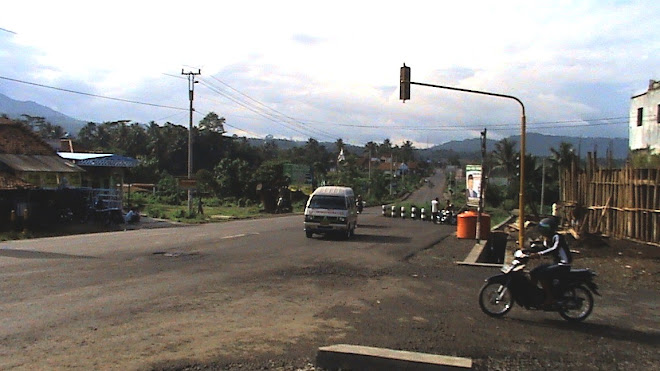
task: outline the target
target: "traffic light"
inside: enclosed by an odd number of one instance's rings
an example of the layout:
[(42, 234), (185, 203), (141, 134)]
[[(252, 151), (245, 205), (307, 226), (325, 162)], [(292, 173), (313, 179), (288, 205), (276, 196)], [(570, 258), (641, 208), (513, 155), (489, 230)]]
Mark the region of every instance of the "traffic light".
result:
[(402, 68), (401, 66), (400, 73), (400, 99), (405, 103), (406, 100), (410, 100), (410, 81), (411, 71), (410, 67), (405, 66), (405, 62)]
[(516, 172), (516, 176), (519, 177), (520, 177), (520, 154), (519, 154), (517, 155), (516, 156), (516, 166), (515, 164)]

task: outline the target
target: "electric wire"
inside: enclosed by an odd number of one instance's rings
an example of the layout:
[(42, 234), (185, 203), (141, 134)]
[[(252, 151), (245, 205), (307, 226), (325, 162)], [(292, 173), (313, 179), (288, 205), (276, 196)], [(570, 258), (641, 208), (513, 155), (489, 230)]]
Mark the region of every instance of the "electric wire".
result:
[[(212, 85), (205, 81), (200, 79), (201, 84), (215, 93), (220, 95), (232, 101), (242, 107), (250, 111), (271, 121), (281, 125), (289, 129), (305, 136), (309, 136), (313, 137), (319, 135), (319, 131), (304, 127), (300, 128), (293, 127), (291, 123), (285, 121), (279, 116), (266, 111), (261, 108), (257, 107), (253, 104), (247, 103), (243, 100), (229, 94)], [(334, 139), (334, 137), (327, 133), (320, 132), (320, 135)], [(314, 133), (311, 136), (310, 133)]]
[[(299, 123), (293, 121), (287, 116), (278, 111), (273, 109), (262, 103), (233, 88), (230, 88), (238, 92), (242, 95), (259, 104), (261, 106), (257, 106), (246, 100), (223, 91), (207, 82), (204, 82), (208, 88), (209, 84), (216, 89), (214, 91), (228, 98), (246, 108), (251, 107), (251, 111), (261, 115), (262, 117), (267, 116), (270, 120), (280, 124), (288, 128), (300, 133), (301, 130), (305, 131), (304, 135), (310, 135), (311, 137), (318, 136), (323, 136), (334, 139), (334, 136), (319, 129), (307, 127)], [(300, 130), (291, 127), (290, 125), (296, 125)], [(276, 113), (270, 112), (261, 107), (266, 108)]]
[(125, 99), (105, 96), (89, 93), (56, 87), (22, 80), (10, 78), (4, 76), (0, 76), (0, 79), (35, 86), (56, 90), (70, 93), (105, 99), (123, 102), (127, 103), (143, 105), (155, 107), (172, 109), (181, 110), (188, 110), (188, 108), (184, 108), (151, 103)]
[[(210, 77), (228, 88), (236, 92), (245, 97), (251, 101), (269, 110), (274, 112), (282, 118), (280, 119), (288, 122), (292, 122), (300, 127), (307, 127), (305, 123), (301, 120), (290, 116), (283, 113), (259, 101), (236, 89), (231, 86), (223, 81), (214, 76)], [(320, 133), (329, 137), (333, 137), (333, 135), (320, 129), (315, 129)]]

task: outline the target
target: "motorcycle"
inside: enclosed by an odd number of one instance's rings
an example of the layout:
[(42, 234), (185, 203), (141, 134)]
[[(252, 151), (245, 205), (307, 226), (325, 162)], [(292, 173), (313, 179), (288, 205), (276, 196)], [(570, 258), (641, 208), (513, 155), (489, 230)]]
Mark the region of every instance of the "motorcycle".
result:
[(292, 212), (292, 206), (290, 200), (287, 199), (283, 197), (279, 197), (276, 204), (276, 211), (275, 211), (277, 214), (282, 213), (288, 213)]
[[(540, 310), (556, 312), (567, 321), (579, 322), (584, 320), (591, 314), (594, 304), (594, 299), (592, 293), (600, 296), (597, 284), (593, 281), (596, 273), (589, 269), (571, 269), (569, 273), (552, 281), (553, 296), (558, 300), (550, 307), (543, 306), (545, 295), (544, 290), (537, 285), (533, 285), (528, 273), (524, 269), (529, 257), (530, 250), (517, 250), (514, 254), (514, 259), (511, 264), (501, 269), (502, 273), (488, 278), (479, 293), (479, 303), (483, 312), (492, 317), (501, 317), (508, 313), (516, 303), (528, 310)], [(532, 248), (538, 247), (538, 243), (533, 243)]]
[(362, 201), (356, 201), (357, 212), (359, 213), (359, 214), (363, 212), (364, 204), (364, 202)]
[(442, 224), (456, 225), (457, 223), (457, 217), (455, 213), (451, 210), (443, 209), (440, 214), (440, 218), (439, 222)]

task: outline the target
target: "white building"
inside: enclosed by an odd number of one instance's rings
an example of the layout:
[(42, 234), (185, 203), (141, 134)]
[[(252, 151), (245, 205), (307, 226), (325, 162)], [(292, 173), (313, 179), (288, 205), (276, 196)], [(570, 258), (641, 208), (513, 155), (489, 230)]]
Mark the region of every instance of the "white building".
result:
[(660, 154), (660, 81), (650, 80), (647, 92), (632, 97), (631, 102), (629, 120), (629, 146), (632, 151), (636, 150), (649, 149), (651, 153)]

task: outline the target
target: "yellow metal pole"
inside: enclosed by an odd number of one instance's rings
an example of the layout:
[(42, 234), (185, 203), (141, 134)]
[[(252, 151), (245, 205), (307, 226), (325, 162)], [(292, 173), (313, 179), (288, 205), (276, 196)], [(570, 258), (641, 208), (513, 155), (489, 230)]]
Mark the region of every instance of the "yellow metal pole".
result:
[(526, 131), (526, 118), (524, 108), (524, 106), (521, 118), (521, 131), (520, 154), (520, 172), (519, 195), (519, 234), (518, 239), (519, 249), (524, 249), (525, 225), (525, 210), (524, 212), (525, 205), (525, 171)]

